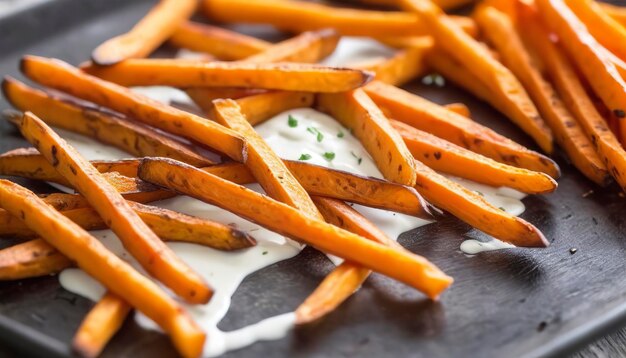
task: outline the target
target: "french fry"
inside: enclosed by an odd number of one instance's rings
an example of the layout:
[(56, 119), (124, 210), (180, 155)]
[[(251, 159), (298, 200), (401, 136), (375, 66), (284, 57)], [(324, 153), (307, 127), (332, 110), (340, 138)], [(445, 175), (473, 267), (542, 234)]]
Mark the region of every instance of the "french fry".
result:
[(224, 29), (206, 24), (188, 21), (182, 24), (178, 27), (169, 39), (170, 44), (198, 52), (202, 52), (210, 54), (221, 60), (239, 60), (256, 54), (265, 50), (272, 45), (265, 41)]
[(317, 98), (317, 105), (320, 110), (328, 113), (352, 131), (372, 157), (378, 168), (385, 178), (396, 183), (412, 186), (415, 182), (415, 175), (412, 157), (401, 138), (391, 126), (388, 120), (382, 112), (361, 88), (357, 90), (340, 94), (320, 94)]
[(179, 162), (164, 158), (145, 158), (139, 168), (139, 177), (155, 184), (164, 186), (207, 202), (212, 203), (272, 230), (313, 246), (320, 250), (346, 259), (415, 287), (430, 297), (436, 297), (452, 282), (450, 278), (425, 259), (405, 251), (378, 244), (319, 220), (313, 219), (294, 208), (276, 201), (266, 196)]
[(29, 227), (72, 261), (76, 262), (78, 266), (112, 292), (116, 294), (157, 323), (165, 332), (169, 333), (174, 345), (183, 357), (199, 357), (202, 351), (205, 335), (179, 304), (171, 298), (153, 282), (140, 274), (129, 265), (110, 252), (98, 241), (78, 226), (45, 203), (30, 191), (6, 180), (0, 180), (0, 203), (4, 209), (23, 220)]
[(433, 45), (432, 38), (428, 37), (421, 37), (421, 43), (416, 42), (410, 47), (397, 51), (395, 55), (390, 58), (386, 58), (381, 60), (377, 60), (354, 64), (354, 67), (374, 72), (376, 75), (376, 80), (386, 83), (398, 86), (402, 85), (422, 74), (425, 70), (424, 56), (426, 52), (432, 49)]
[(77, 191), (81, 193), (120, 239), (126, 248), (137, 260), (147, 272), (167, 286), (184, 299), (192, 303), (207, 303), (212, 295), (212, 291), (202, 278), (176, 256), (137, 215), (114, 187), (87, 161), (79, 153), (56, 134), (42, 121), (27, 111), (22, 118), (13, 120), (25, 138), (35, 146), (49, 162)]
[[(585, 26), (576, 16), (563, 0), (535, 0), (542, 18), (548, 26), (559, 38), (559, 42), (574, 62), (579, 70), (590, 84), (596, 95), (600, 98), (613, 114), (623, 119), (626, 115), (626, 83), (619, 73), (607, 52), (589, 33)], [(622, 129), (626, 126), (623, 120), (619, 122)]]
[(311, 107), (314, 102), (314, 95), (309, 92), (298, 92), (276, 91), (246, 97), (235, 100), (245, 115), (248, 122), (253, 126), (269, 119), (287, 110), (304, 107)]
[(471, 112), (470, 110), (465, 104), (461, 103), (451, 103), (444, 106), (444, 107), (450, 111), (454, 112), (465, 117), (470, 118), (471, 118)]
[(463, 63), (466, 70), (470, 72), (491, 91), (492, 95), (498, 98), (504, 105), (498, 110), (504, 110), (504, 114), (524, 131), (529, 134), (544, 151), (550, 154), (553, 148), (551, 131), (546, 125), (523, 87), (510, 71), (490, 55), (489, 51), (465, 33), (444, 13), (435, 5), (428, 1), (414, 0), (402, 0), (403, 6), (419, 15), (421, 20), (430, 27), (437, 45), (456, 61)]
[(446, 211), (475, 228), (484, 232), (498, 239), (520, 247), (547, 247), (549, 243), (540, 231), (531, 224), (488, 203), (481, 195), (469, 190), (437, 173), (416, 159), (417, 177), (417, 183), (415, 187), (424, 197), (434, 205)]
[(539, 15), (531, 9), (525, 8), (526, 11), (519, 12), (525, 27), (524, 37), (529, 44), (534, 47), (535, 51), (540, 57), (561, 97), (574, 116), (585, 130), (595, 148), (608, 168), (610, 173), (621, 187), (626, 191), (626, 153), (616, 137), (612, 132), (604, 118), (598, 112), (577, 75), (577, 71), (563, 53), (549, 38), (548, 33), (538, 19)]
[(304, 214), (313, 218), (322, 219), (321, 215), (307, 193), (279, 157), (247, 121), (236, 102), (232, 100), (215, 100), (214, 105), (215, 119), (223, 125), (234, 130), (246, 138), (249, 144), (249, 153), (245, 164), (269, 197), (298, 209)]
[(92, 57), (93, 61), (101, 65), (111, 65), (130, 58), (139, 58), (146, 57), (156, 49), (172, 35), (179, 25), (188, 19), (195, 11), (197, 4), (197, 0), (161, 0), (161, 2), (150, 10), (147, 15), (132, 28), (129, 32), (106, 41), (95, 49), (92, 53)]
[(143, 96), (133, 93), (127, 89), (86, 74), (79, 70), (61, 61), (32, 56), (27, 56), (22, 59), (21, 70), (29, 78), (44, 85), (61, 90), (79, 98), (107, 107), (145, 123), (161, 129), (167, 132), (191, 139), (224, 153), (232, 159), (241, 162), (245, 157), (245, 141), (234, 132), (196, 115), (167, 106)]
[[(433, 0), (433, 2), (443, 9), (446, 10), (452, 10), (456, 8), (470, 4), (476, 1), (473, 0)], [(400, 5), (400, 0), (355, 0), (361, 3), (382, 6), (396, 7)]]
[(159, 85), (183, 88), (194, 87), (232, 87), (274, 89), (293, 91), (326, 92), (331, 93), (347, 91), (361, 86), (370, 81), (373, 77), (371, 73), (355, 69), (327, 67), (319, 65), (295, 63), (268, 63), (184, 61), (173, 59), (133, 59), (115, 65), (106, 67), (89, 65), (81, 69), (91, 75), (125, 86), (146, 86)]
[(394, 127), (403, 138), (413, 156), (434, 170), (446, 173), (488, 185), (497, 187), (506, 186), (530, 194), (541, 194), (553, 192), (557, 187), (556, 181), (546, 174), (503, 164), (453, 144), (428, 133), (419, 130), (397, 121), (391, 121)]
[[(606, 167), (596, 152), (591, 142), (577, 121), (565, 106), (550, 83), (544, 79), (540, 71), (533, 62), (532, 56), (525, 47), (515, 27), (507, 15), (491, 7), (485, 6), (479, 9), (475, 15), (476, 20), (483, 30), (489, 40), (499, 52), (503, 62), (517, 77), (524, 86), (535, 103), (544, 119), (548, 124), (554, 134), (555, 140), (564, 150), (575, 167), (579, 169), (586, 177), (600, 185), (608, 185), (610, 176)], [(525, 23), (521, 26), (526, 27)]]
[(132, 307), (119, 297), (111, 292), (107, 292), (94, 306), (83, 320), (80, 326), (74, 336), (71, 347), (83, 357), (92, 358), (98, 357), (111, 338), (115, 335), (122, 325)]
[[(284, 161), (290, 171), (310, 195), (327, 197), (423, 218), (430, 218), (428, 206), (413, 188), (370, 177), (365, 177), (354, 174), (297, 161)], [(143, 203), (173, 197), (175, 193), (158, 189), (147, 183), (135, 180), (139, 159), (120, 162), (94, 161), (90, 162), (98, 171), (103, 172), (106, 179), (118, 189), (126, 199)], [(37, 151), (37, 156), (5, 155), (0, 156), (0, 175), (18, 176), (31, 179), (59, 182), (65, 181)], [(207, 172), (229, 181), (239, 184), (255, 183), (255, 178), (244, 165), (232, 163), (228, 163), (201, 168)], [(68, 210), (82, 208), (88, 205), (84, 199), (71, 194), (52, 194), (43, 199), (49, 204), (60, 210)], [(107, 173), (110, 168), (119, 168), (125, 166), (130, 178), (125, 178)], [(13, 167), (11, 163), (20, 163), (20, 167)], [(0, 211), (0, 224), (4, 221)]]
[[(146, 225), (151, 228), (158, 237), (164, 241), (193, 243), (225, 251), (239, 250), (256, 245), (255, 239), (245, 232), (234, 228), (230, 226), (165, 209), (129, 201), (128, 203)], [(95, 210), (89, 207), (71, 209), (60, 212), (87, 231), (108, 228)], [(0, 228), (0, 236), (10, 236), (31, 237), (35, 235), (27, 226), (16, 218)]]
[(23, 111), (29, 110), (39, 117), (44, 118), (47, 124), (94, 138), (99, 141), (116, 147), (135, 156), (157, 156), (168, 157), (182, 161), (195, 166), (204, 166), (213, 164), (213, 162), (197, 153), (191, 146), (171, 138), (143, 125), (123, 119), (103, 109), (85, 102), (81, 102), (68, 96), (60, 96), (32, 88), (8, 76), (4, 81), (2, 87), (5, 98), (16, 108)]
[(339, 41), (340, 36), (334, 29), (326, 28), (320, 30), (304, 32), (292, 38), (271, 46), (264, 51), (254, 55), (245, 58), (245, 62), (256, 63), (286, 62), (313, 63), (317, 62), (331, 54), (335, 49)]
[[(234, 99), (236, 100), (255, 95), (268, 93), (268, 91), (261, 89), (239, 88), (213, 88), (195, 87), (185, 89), (186, 94), (205, 112), (210, 112), (213, 108), (212, 101), (216, 99)], [(291, 93), (293, 92), (280, 91), (280, 92)]]
[(502, 163), (535, 171), (543, 172), (555, 178), (560, 177), (560, 168), (549, 158), (526, 148), (497, 133), (490, 129), (423, 98), (398, 88), (376, 81), (364, 86), (364, 90), (376, 104), (389, 114), (389, 117), (400, 121), (453, 143)]
[(72, 265), (72, 261), (62, 254), (49, 244), (42, 239), (38, 239), (22, 243), (0, 250), (0, 281), (13, 280), (17, 280), (48, 275), (56, 273)]
[(626, 9), (622, 6), (613, 5), (608, 3), (600, 2), (598, 4), (602, 10), (604, 12), (623, 26), (626, 26)]
[(441, 50), (437, 49), (428, 53), (426, 57), (426, 61), (430, 68), (431, 68), (453, 83), (471, 93), (478, 98), (488, 103), (497, 110), (502, 113), (506, 113), (506, 104), (501, 101), (499, 97), (493, 95), (490, 89), (485, 85), (473, 74), (459, 62), (451, 58)]
[(590, 34), (603, 46), (622, 60), (626, 62), (626, 48), (623, 43), (626, 43), (626, 28), (603, 11), (599, 3), (589, 0), (567, 0), (566, 4), (572, 11), (585, 25)]
[[(414, 15), (401, 12), (375, 11), (340, 8), (301, 1), (268, 0), (251, 2), (246, 0), (203, 0), (201, 8), (204, 14), (214, 21), (230, 23), (257, 23), (270, 24), (278, 28), (298, 32), (327, 28), (335, 28), (341, 35), (356, 36), (398, 36), (421, 35), (429, 34), (429, 28)], [(468, 31), (476, 30), (465, 18), (458, 22)]]
[[(315, 290), (296, 310), (296, 324), (305, 324), (316, 320), (327, 314), (336, 308), (359, 288), (372, 271), (349, 262), (344, 262), (330, 273)], [(396, 242), (390, 239), (372, 223), (349, 206), (337, 200), (313, 197), (314, 201), (327, 222), (368, 239), (394, 248), (399, 246)]]

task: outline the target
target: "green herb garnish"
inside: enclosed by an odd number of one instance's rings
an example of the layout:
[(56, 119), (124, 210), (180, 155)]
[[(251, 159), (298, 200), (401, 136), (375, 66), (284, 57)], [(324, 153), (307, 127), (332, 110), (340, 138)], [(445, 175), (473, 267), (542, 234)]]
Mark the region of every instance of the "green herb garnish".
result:
[(299, 160), (304, 161), (311, 159), (313, 157), (309, 154), (301, 154), (301, 157), (300, 155)]
[(288, 115), (288, 123), (289, 127), (293, 128), (297, 127), (298, 123), (298, 120), (294, 117), (292, 115)]
[(358, 164), (360, 165), (362, 161), (362, 157), (357, 156), (352, 150), (351, 152), (350, 152), (353, 157), (357, 159)]
[(343, 138), (345, 134), (344, 133), (343, 131), (339, 131), (339, 133), (337, 135), (338, 138)]
[(268, 251), (264, 251), (263, 250), (262, 255), (267, 255), (268, 253)]
[(499, 207), (499, 209), (506, 212), (506, 209), (503, 207)]
[(333, 152), (325, 152), (323, 155), (325, 159), (329, 160), (327, 161), (332, 161), (335, 157), (335, 153)]
[(316, 135), (317, 142), (321, 142), (323, 139), (324, 138), (323, 133), (322, 133), (316, 128), (312, 127), (308, 127), (307, 130), (310, 133)]

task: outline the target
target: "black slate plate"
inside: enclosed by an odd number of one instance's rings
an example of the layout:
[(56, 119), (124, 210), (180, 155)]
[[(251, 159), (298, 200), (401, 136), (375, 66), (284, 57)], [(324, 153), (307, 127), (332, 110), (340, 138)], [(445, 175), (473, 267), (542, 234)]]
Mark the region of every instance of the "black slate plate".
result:
[[(289, 356), (332, 357), (345, 356), (404, 356), (427, 357), (470, 356), (485, 357), (518, 356), (561, 356), (626, 323), (626, 280), (621, 278), (626, 268), (624, 232), (626, 203), (616, 187), (601, 189), (586, 180), (559, 157), (563, 171), (558, 192), (552, 195), (530, 197), (524, 200), (528, 210), (521, 216), (539, 227), (553, 244), (544, 250), (516, 249), (482, 254), (472, 257), (463, 255), (458, 248), (463, 238), (483, 235), (452, 218), (404, 234), (400, 240), (409, 250), (427, 256), (457, 280), (440, 302), (431, 302), (412, 289), (374, 274), (359, 292), (323, 321), (294, 331), (283, 340), (259, 343), (239, 351), (228, 353), (226, 357)], [(0, 19), (0, 74), (19, 76), (17, 66), (20, 56), (27, 53), (60, 58), (76, 64), (86, 59), (95, 45), (131, 26), (152, 3), (144, 1), (57, 0), (46, 2), (30, 10)], [(55, 276), (0, 284), (0, 340), (23, 356), (68, 356), (71, 337), (92, 304), (61, 289)], [(270, 316), (293, 310), (332, 268), (323, 256), (308, 248), (297, 257), (266, 268), (247, 278), (234, 296), (231, 310), (219, 326), (226, 330), (234, 329)], [(524, 144), (533, 147), (528, 138), (492, 109), (450, 85), (443, 88), (427, 87), (414, 82), (408, 89), (441, 103), (461, 101), (469, 105), (475, 119)], [(103, 357), (173, 357), (175, 353), (164, 336), (142, 330), (129, 320), (104, 353)], [(0, 152), (27, 145), (13, 128), (0, 121)], [(264, 27), (245, 30), (275, 38), (280, 36)], [(41, 191), (51, 188), (34, 182), (19, 181)], [(0, 100), (0, 110), (9, 107), (4, 100)], [(13, 243), (9, 240), (0, 242), (2, 248)], [(575, 254), (570, 254), (570, 247), (579, 249)]]

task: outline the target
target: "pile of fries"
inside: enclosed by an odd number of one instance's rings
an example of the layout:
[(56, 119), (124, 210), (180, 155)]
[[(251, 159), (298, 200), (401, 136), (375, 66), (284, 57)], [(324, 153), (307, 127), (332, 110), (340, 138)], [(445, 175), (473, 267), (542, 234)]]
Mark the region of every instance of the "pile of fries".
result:
[[(476, 5), (472, 17), (446, 15), (444, 11), (472, 1), (374, 0), (362, 2), (394, 7), (391, 11), (344, 9), (294, 0), (162, 0), (133, 29), (96, 47), (89, 62), (77, 68), (56, 59), (25, 56), (19, 66), (25, 76), (45, 89), (37, 89), (7, 76), (2, 83), (3, 94), (18, 111), (6, 111), (5, 116), (35, 148), (21, 148), (0, 155), (0, 174), (54, 182), (73, 188), (78, 193), (38, 195), (10, 181), (0, 179), (0, 235), (26, 238), (23, 243), (0, 250), (0, 280), (15, 280), (57, 273), (77, 265), (109, 290), (86, 317), (72, 342), (76, 351), (86, 357), (96, 357), (119, 328), (132, 307), (159, 324), (183, 357), (200, 357), (206, 336), (178, 302), (152, 280), (159, 281), (181, 300), (195, 305), (208, 303), (213, 289), (167, 247), (163, 241), (185, 241), (222, 250), (241, 250), (257, 244), (249, 234), (226, 225), (147, 205), (148, 203), (184, 194), (217, 206), (278, 233), (344, 260), (296, 310), (297, 324), (306, 324), (328, 314), (356, 291), (373, 270), (414, 287), (435, 300), (453, 280), (428, 260), (403, 249), (345, 202), (349, 202), (431, 219), (431, 204), (495, 238), (520, 247), (546, 247), (550, 242), (531, 224), (491, 205), (481, 195), (453, 182), (439, 172), (494, 186), (506, 186), (531, 195), (556, 191), (560, 169), (549, 157), (527, 148), (471, 120), (469, 110), (463, 104), (438, 105), (398, 87), (433, 70), (492, 105), (532, 137), (547, 156), (554, 152), (553, 140), (564, 150), (572, 164), (593, 182), (606, 186), (613, 178), (626, 190), (626, 156), (622, 144), (626, 137), (626, 10), (585, 0), (485, 0)], [(379, 180), (278, 157), (253, 127), (286, 110), (311, 106), (332, 116), (358, 138), (386, 180)], [(369, 36), (397, 50), (392, 57), (336, 68), (316, 64), (333, 52), (342, 35)], [(70, 130), (116, 147), (137, 158), (120, 161), (87, 161), (49, 126)], [(265, 23), (297, 35), (275, 44), (207, 24), (188, 21), (197, 10), (216, 23)], [(157, 85), (183, 88), (206, 115), (201, 116), (151, 100), (125, 87)], [(106, 249), (88, 230), (111, 228), (151, 278), (143, 275)], [(202, 59), (145, 59), (164, 43), (206, 54)], [(199, 145), (226, 158), (218, 163), (196, 149)], [(266, 196), (245, 188), (247, 183), (260, 183)]]

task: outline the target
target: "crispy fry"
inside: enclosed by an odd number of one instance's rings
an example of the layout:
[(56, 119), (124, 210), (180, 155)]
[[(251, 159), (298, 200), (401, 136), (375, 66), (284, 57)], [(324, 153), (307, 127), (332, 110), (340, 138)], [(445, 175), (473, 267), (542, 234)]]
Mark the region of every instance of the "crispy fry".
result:
[(604, 119), (596, 109), (579, 79), (576, 71), (572, 64), (564, 55), (562, 51), (553, 44), (538, 18), (538, 14), (531, 9), (526, 8), (519, 12), (525, 27), (524, 36), (528, 43), (535, 48), (535, 52), (540, 56), (561, 97), (574, 116), (585, 130), (595, 148), (612, 175), (621, 187), (626, 191), (626, 153)]
[(549, 158), (526, 148), (467, 118), (418, 96), (397, 88), (375, 81), (363, 88), (373, 100), (393, 118), (465, 148), (495, 160), (506, 164), (531, 170), (543, 172), (555, 178), (560, 177), (560, 171), (557, 165)]
[[(425, 218), (430, 218), (428, 206), (413, 188), (370, 177), (366, 177), (297, 161), (284, 161), (288, 168), (309, 194), (333, 198), (363, 205)], [(63, 179), (37, 151), (37, 156), (29, 155), (0, 155), (0, 175), (10, 175), (39, 180), (62, 182)], [(111, 173), (106, 173), (105, 178), (115, 185), (127, 200), (137, 201), (142, 203), (169, 198), (175, 195), (174, 193), (157, 189), (149, 184), (129, 178), (111, 178)], [(206, 172), (239, 184), (255, 183), (255, 179), (247, 168), (240, 164), (228, 163), (202, 168)], [(82, 198), (67, 194), (52, 194), (45, 198), (46, 202), (60, 210), (68, 210), (84, 207), (88, 205)], [(92, 161), (92, 165), (101, 172), (108, 172), (110, 168), (124, 167), (129, 177), (136, 178), (139, 159), (118, 162)], [(20, 163), (20, 167), (13, 167), (11, 163)], [(0, 211), (0, 224), (4, 219)]]
[(391, 248), (366, 240), (361, 237), (319, 220), (314, 219), (287, 205), (278, 202), (268, 197), (181, 163), (166, 158), (158, 159), (147, 158), (142, 160), (139, 170), (139, 178), (164, 186), (219, 206), (249, 220), (259, 223), (269, 229), (309, 244), (323, 251), (354, 262), (413, 286), (431, 297), (437, 297), (453, 280), (425, 259), (402, 250)]
[(437, 49), (428, 53), (426, 61), (429, 66), (448, 80), (456, 84), (480, 99), (488, 103), (501, 113), (505, 113), (506, 109), (506, 105), (498, 97), (493, 95), (490, 89), (486, 86), (473, 74), (464, 67), (461, 62), (457, 62), (442, 51)]
[(115, 335), (122, 325), (127, 316), (130, 312), (131, 306), (118, 296), (108, 291), (96, 304), (90, 311), (84, 319), (74, 336), (71, 347), (83, 357), (92, 358), (98, 357), (111, 338)]
[(52, 94), (32, 88), (12, 78), (8, 77), (4, 80), (2, 88), (6, 99), (15, 107), (23, 111), (29, 110), (39, 117), (44, 118), (47, 124), (91, 137), (101, 142), (114, 146), (135, 156), (157, 156), (168, 157), (182, 161), (195, 166), (204, 166), (214, 163), (196, 152), (193, 147), (153, 130), (149, 127), (120, 118), (116, 114), (108, 112), (103, 108), (98, 107), (86, 102), (79, 101), (71, 97)]
[(3, 179), (0, 183), (0, 203), (4, 209), (23, 220), (29, 227), (71, 260), (75, 261), (79, 267), (101, 283), (108, 289), (121, 297), (154, 321), (166, 332), (170, 334), (174, 345), (184, 357), (199, 357), (202, 351), (205, 335), (186, 313), (184, 309), (154, 283), (140, 274), (129, 265), (107, 250), (99, 241), (37, 197), (30, 191)]
[(432, 37), (421, 37), (421, 43), (415, 40), (413, 46), (397, 51), (393, 57), (380, 60), (368, 61), (369, 62), (355, 64), (354, 67), (371, 71), (376, 73), (376, 80), (390, 84), (400, 86), (420, 75), (425, 71), (424, 56), (426, 52), (432, 49), (433, 45)]
[(553, 148), (551, 132), (539, 115), (535, 106), (520, 83), (510, 71), (490, 55), (489, 51), (465, 33), (446, 15), (436, 6), (429, 1), (411, 0), (403, 0), (402, 4), (408, 9), (418, 14), (423, 21), (431, 28), (436, 42), (447, 54), (463, 64), (466, 70), (470, 72), (491, 91), (492, 95), (497, 97), (505, 105), (497, 109), (502, 110), (518, 126), (532, 137), (545, 152), (552, 153)]
[(179, 25), (188, 19), (195, 11), (197, 4), (197, 0), (161, 0), (161, 2), (150, 10), (146, 16), (140, 21), (128, 32), (108, 40), (97, 47), (92, 53), (92, 60), (100, 65), (111, 65), (130, 58), (139, 58), (146, 57), (156, 49), (172, 35)]
[(471, 112), (470, 110), (465, 104), (461, 103), (451, 103), (444, 106), (444, 107), (450, 111), (454, 112), (465, 117), (470, 118), (471, 118)]
[(608, 3), (600, 2), (598, 4), (603, 12), (604, 12), (623, 26), (626, 26), (626, 9), (622, 6), (613, 5)]
[(0, 281), (11, 280), (17, 280), (48, 275), (59, 272), (65, 268), (72, 265), (73, 262), (60, 253), (52, 246), (42, 239), (38, 239), (19, 244), (0, 250)]
[(503, 164), (453, 144), (428, 133), (419, 130), (397, 121), (391, 121), (394, 127), (403, 138), (413, 156), (431, 168), (435, 170), (495, 187), (506, 186), (530, 194), (540, 194), (552, 192), (558, 187), (556, 181), (546, 174)]
[(338, 43), (340, 36), (334, 29), (327, 28), (318, 30), (305, 32), (287, 40), (283, 41), (268, 48), (264, 51), (246, 58), (244, 62), (258, 63), (287, 62), (315, 63), (331, 54), (335, 49)]
[[(234, 99), (236, 100), (255, 95), (268, 93), (268, 91), (261, 89), (239, 88), (211, 88), (196, 87), (184, 89), (187, 94), (203, 111), (208, 112), (212, 111), (213, 107), (212, 101), (216, 99)], [(287, 93), (291, 93), (293, 92), (281, 91)]]
[[(316, 320), (327, 314), (336, 308), (359, 288), (372, 271), (349, 262), (344, 262), (330, 273), (315, 290), (296, 310), (296, 324), (305, 324)], [(373, 241), (393, 247), (399, 246), (396, 242), (390, 239), (372, 223), (349, 206), (337, 200), (313, 197), (314, 201), (327, 222)]]
[[(477, 10), (475, 18), (490, 41), (499, 52), (503, 62), (517, 77), (524, 86), (553, 132), (556, 141), (564, 150), (575, 167), (579, 169), (586, 177), (600, 185), (607, 185), (611, 179), (607, 169), (577, 121), (567, 109), (550, 83), (546, 81), (534, 63), (530, 53), (526, 49), (513, 24), (507, 15), (491, 7), (484, 6)], [(521, 26), (526, 27), (525, 23)]]
[(206, 24), (189, 21), (180, 25), (169, 39), (170, 43), (175, 46), (189, 49), (193, 51), (211, 54), (221, 60), (237, 60), (251, 56), (263, 51), (272, 45), (265, 41), (224, 29)]
[(298, 209), (304, 214), (312, 218), (322, 219), (321, 215), (307, 193), (278, 156), (247, 121), (236, 102), (232, 100), (216, 100), (214, 103), (216, 120), (223, 125), (236, 131), (246, 138), (249, 144), (249, 153), (245, 164), (267, 194), (270, 197)]
[(566, 4), (579, 19), (585, 24), (587, 29), (598, 42), (622, 60), (626, 60), (626, 48), (624, 45), (626, 42), (626, 28), (603, 11), (598, 2), (588, 0), (567, 0)]
[(184, 88), (191, 87), (231, 87), (276, 89), (294, 91), (325, 92), (333, 93), (347, 91), (361, 86), (370, 81), (373, 77), (371, 73), (354, 69), (329, 67), (318, 65), (294, 63), (265, 63), (184, 61), (172, 59), (137, 59), (125, 61), (113, 66), (104, 67), (91, 65), (83, 68), (88, 74), (125, 86), (143, 86), (160, 85)]
[(412, 157), (406, 146), (400, 137), (391, 126), (388, 120), (382, 112), (361, 88), (357, 90), (340, 94), (323, 94), (317, 96), (317, 105), (319, 109), (328, 113), (352, 131), (354, 135), (358, 138), (374, 160), (378, 168), (386, 179), (401, 184), (412, 186), (415, 182), (415, 175)]
[[(450, 10), (473, 3), (475, 0), (431, 0), (440, 7), (445, 10)], [(400, 0), (355, 0), (361, 3), (382, 6), (396, 7), (400, 5)]]
[(245, 143), (243, 139), (233, 132), (201, 117), (165, 105), (141, 95), (135, 94), (127, 89), (86, 74), (79, 70), (61, 61), (32, 56), (27, 56), (22, 59), (21, 66), (22, 72), (28, 77), (37, 82), (47, 86), (61, 90), (82, 99), (104, 106), (170, 133), (179, 135), (206, 145), (219, 151), (238, 161), (243, 161), (245, 157)]
[(420, 162), (416, 160), (416, 165), (418, 174), (416, 188), (424, 197), (436, 206), (447, 211), (456, 217), (474, 227), (500, 240), (522, 247), (547, 247), (549, 243), (540, 231), (531, 224), (489, 204), (482, 196), (461, 186), (437, 173)]
[[(314, 94), (307, 92), (274, 91), (270, 92), (257, 94), (236, 99), (237, 104), (241, 107), (241, 111), (246, 114), (246, 119), (253, 125), (258, 124), (290, 109), (305, 107), (310, 107), (314, 101)], [(208, 112), (213, 110), (213, 98), (207, 95), (206, 89), (202, 88), (188, 89), (187, 93), (194, 102), (204, 110)]]
[(42, 121), (27, 111), (23, 117), (15, 122), (26, 139), (31, 142), (48, 161), (76, 190), (82, 194), (120, 239), (128, 251), (134, 256), (144, 269), (183, 298), (192, 303), (207, 303), (213, 293), (202, 278), (176, 256), (150, 229), (139, 217), (113, 186), (87, 161), (73, 148), (64, 141)]
[[(429, 34), (429, 29), (414, 15), (401, 12), (391, 12), (360, 10), (332, 7), (321, 4), (299, 1), (268, 0), (251, 2), (246, 0), (204, 0), (201, 6), (202, 12), (211, 19), (220, 22), (233, 22), (270, 24), (278, 28), (298, 32), (326, 28), (335, 28), (341, 35), (364, 36), (401, 36)], [(458, 22), (469, 32), (475, 29), (465, 18)]]
[[(626, 117), (626, 83), (619, 73), (607, 52), (589, 33), (585, 26), (567, 6), (563, 0), (535, 0), (542, 18), (548, 26), (559, 38), (560, 43), (572, 59), (598, 96), (611, 111), (621, 117)], [(623, 119), (620, 123), (620, 128), (625, 126)]]
[[(256, 244), (255, 239), (245, 232), (230, 226), (165, 209), (128, 201), (130, 206), (146, 224), (161, 240), (193, 243), (226, 251), (232, 251), (250, 247)], [(95, 210), (89, 207), (71, 209), (60, 212), (87, 231), (108, 228)], [(0, 228), (0, 236), (12, 236), (31, 237), (36, 235), (24, 224), (15, 218)]]

